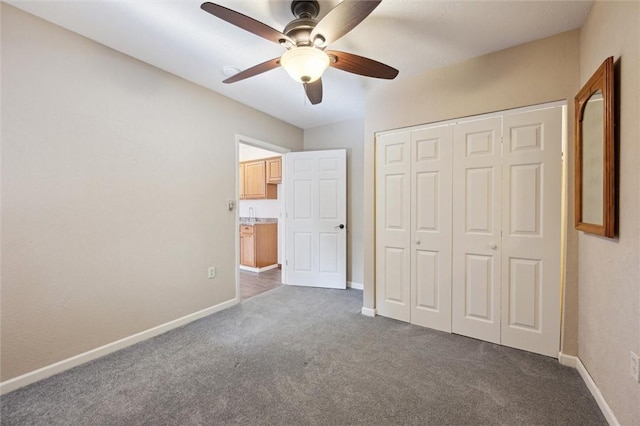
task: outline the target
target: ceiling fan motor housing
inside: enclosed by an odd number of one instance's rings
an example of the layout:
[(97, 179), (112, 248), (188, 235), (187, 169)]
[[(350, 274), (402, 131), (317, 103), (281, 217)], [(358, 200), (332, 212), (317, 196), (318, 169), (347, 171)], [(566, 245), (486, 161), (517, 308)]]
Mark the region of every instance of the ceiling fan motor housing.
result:
[(296, 0), (291, 3), (291, 12), (297, 17), (284, 28), (283, 33), (296, 42), (296, 47), (305, 46), (312, 46), (312, 42), (310, 39), (310, 35), (313, 29), (318, 23), (315, 19), (319, 12), (319, 3), (316, 1)]
[(296, 46), (311, 46), (310, 34), (313, 29), (317, 23), (314, 19), (308, 18), (299, 18), (290, 22), (284, 29), (283, 33), (296, 42)]
[(312, 0), (294, 0), (291, 5), (291, 10), (293, 14), (296, 18), (308, 18), (312, 19), (316, 18), (318, 14), (320, 9), (318, 1)]

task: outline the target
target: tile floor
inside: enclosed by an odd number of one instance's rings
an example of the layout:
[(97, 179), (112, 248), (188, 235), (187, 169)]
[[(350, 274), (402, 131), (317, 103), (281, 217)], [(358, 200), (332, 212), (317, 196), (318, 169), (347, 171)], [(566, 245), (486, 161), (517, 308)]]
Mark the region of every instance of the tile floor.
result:
[(281, 280), (281, 270), (277, 268), (258, 273), (240, 270), (240, 292), (241, 300), (245, 300), (257, 295), (278, 287), (282, 285)]

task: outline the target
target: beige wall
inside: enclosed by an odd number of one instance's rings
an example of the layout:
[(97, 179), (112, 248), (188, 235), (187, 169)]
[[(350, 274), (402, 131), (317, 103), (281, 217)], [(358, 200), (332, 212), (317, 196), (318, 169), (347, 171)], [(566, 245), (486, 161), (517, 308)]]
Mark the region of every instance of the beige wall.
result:
[(304, 130), (304, 150), (347, 149), (347, 227), (348, 231), (347, 246), (347, 280), (353, 283), (363, 284), (363, 225), (361, 220), (363, 213), (362, 195), (363, 189), (363, 147), (364, 125), (363, 120), (359, 119)]
[[(1, 380), (5, 380), (214, 305), (235, 298), (235, 213), (227, 210), (227, 200), (235, 198), (235, 133), (282, 145), (293, 150), (302, 150), (303, 131), (287, 124), (2, 3), (2, 223)], [(207, 266), (217, 265), (217, 279), (207, 280)]]
[[(392, 81), (371, 92), (367, 99), (367, 109), (365, 118), (364, 203), (364, 307), (373, 308), (375, 299), (374, 276), (374, 133), (380, 131), (554, 101), (567, 100), (569, 117), (573, 116), (572, 100), (579, 87), (579, 31), (576, 30), (476, 58), (466, 62), (412, 77)], [(576, 233), (573, 229), (573, 199), (571, 195), (568, 207), (569, 226), (563, 333), (563, 351), (577, 355), (577, 272)], [(569, 162), (570, 188), (573, 184), (573, 165)], [(572, 158), (573, 146), (570, 142), (568, 158)], [(570, 122), (569, 135), (571, 143), (573, 127)]]
[(581, 30), (580, 43), (580, 83), (584, 84), (603, 61), (610, 56), (614, 57), (619, 85), (619, 116), (618, 120), (620, 160), (619, 169), (619, 238), (608, 239), (579, 232), (579, 356), (621, 424), (628, 425), (640, 425), (640, 385), (633, 381), (629, 368), (630, 350), (640, 355), (640, 138), (640, 2), (595, 2)]

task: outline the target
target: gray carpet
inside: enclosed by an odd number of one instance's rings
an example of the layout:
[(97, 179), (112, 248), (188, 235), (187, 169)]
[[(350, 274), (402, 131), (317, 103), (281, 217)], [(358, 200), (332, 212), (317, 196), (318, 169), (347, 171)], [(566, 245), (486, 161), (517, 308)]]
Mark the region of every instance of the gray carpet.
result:
[(35, 424), (80, 425), (188, 425), (207, 424), (344, 425), (439, 424), (572, 425), (607, 424), (576, 370), (560, 366), (556, 360), (459, 336), (439, 332), (380, 317), (374, 319), (361, 316), (362, 291), (344, 291), (282, 286), (227, 310), (1, 397), (1, 422), (3, 426)]

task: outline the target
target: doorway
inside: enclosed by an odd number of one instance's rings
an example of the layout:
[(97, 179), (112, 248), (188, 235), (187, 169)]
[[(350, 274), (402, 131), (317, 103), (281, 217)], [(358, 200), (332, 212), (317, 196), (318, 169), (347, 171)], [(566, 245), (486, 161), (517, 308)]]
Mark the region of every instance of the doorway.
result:
[(275, 171), (276, 166), (282, 170), (283, 154), (288, 153), (288, 149), (262, 141), (236, 134), (236, 161), (238, 165), (236, 179), (237, 208), (236, 213), (236, 254), (237, 258), (236, 297), (241, 301), (270, 290), (281, 285), (282, 281), (281, 267), (284, 250), (284, 180), (270, 180), (267, 184), (267, 175), (271, 166)]

